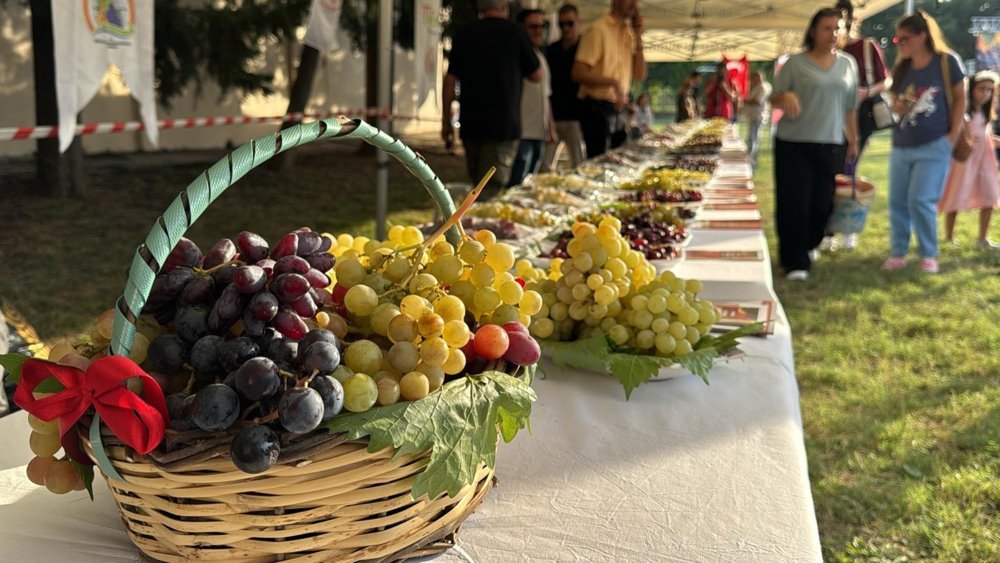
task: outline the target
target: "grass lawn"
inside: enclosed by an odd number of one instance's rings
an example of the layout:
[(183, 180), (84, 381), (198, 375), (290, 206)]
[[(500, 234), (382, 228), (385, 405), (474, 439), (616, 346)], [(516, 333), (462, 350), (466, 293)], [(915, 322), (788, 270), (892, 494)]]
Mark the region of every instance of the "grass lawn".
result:
[[(914, 265), (893, 273), (878, 270), (888, 251), (888, 134), (879, 134), (867, 150), (860, 171), (877, 185), (877, 197), (858, 248), (852, 252), (826, 253), (815, 266), (810, 282), (785, 282), (776, 269), (776, 289), (792, 324), (812, 486), (824, 554), (830, 561), (1000, 561), (1000, 356), (1000, 257), (973, 250), (977, 214), (959, 214), (957, 235), (965, 249), (941, 248), (941, 274), (925, 275)], [(763, 149), (756, 181), (773, 256), (777, 256), (773, 220), (773, 184), (771, 152)], [(993, 239), (1000, 238), (1000, 227), (993, 226)]]
[[(825, 255), (808, 283), (787, 284), (776, 271), (777, 290), (792, 323), (812, 484), (824, 554), (830, 561), (885, 560), (1000, 561), (1000, 365), (1000, 258), (970, 248), (976, 217), (960, 215), (958, 236), (967, 243), (965, 249), (942, 248), (940, 275), (927, 276), (913, 268), (891, 273), (877, 270), (888, 249), (886, 205), (888, 138), (881, 134), (869, 148), (861, 171), (878, 185), (878, 197), (857, 251)], [(132, 252), (173, 197), (215, 158), (171, 158), (171, 165), (154, 157), (101, 156), (87, 159), (92, 194), (85, 200), (52, 200), (35, 194), (25, 174), (0, 176), (5, 205), (0, 206), (0, 295), (15, 303), (48, 339), (80, 332), (118, 297)], [(374, 158), (333, 143), (300, 148), (299, 166), (287, 175), (259, 169), (224, 194), (193, 228), (189, 236), (207, 249), (217, 239), (250, 227), (271, 240), (302, 224), (334, 232), (374, 233)], [(390, 220), (404, 224), (430, 218), (430, 201), (420, 186), (397, 165), (391, 165)], [(769, 145), (765, 144), (756, 183), (774, 256), (772, 178)], [(464, 161), (431, 146), (422, 152), (444, 181), (464, 180)]]

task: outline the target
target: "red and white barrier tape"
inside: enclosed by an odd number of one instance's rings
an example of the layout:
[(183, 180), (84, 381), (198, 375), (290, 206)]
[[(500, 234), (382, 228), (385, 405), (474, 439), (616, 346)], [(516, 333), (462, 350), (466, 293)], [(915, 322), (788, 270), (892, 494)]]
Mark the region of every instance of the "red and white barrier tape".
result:
[[(429, 119), (417, 116), (395, 115), (390, 116), (387, 110), (376, 108), (347, 109), (316, 113), (293, 113), (282, 116), (253, 117), (245, 116), (204, 117), (160, 120), (158, 124), (160, 130), (177, 129), (230, 125), (240, 125), (290, 121), (297, 121), (305, 119), (323, 119), (338, 116), (380, 118), (388, 118), (404, 120), (420, 120)], [(54, 126), (28, 126), (0, 128), (0, 141), (58, 138), (58, 128)], [(80, 124), (76, 126), (76, 135), (88, 135), (139, 131), (145, 128), (141, 121), (122, 121), (120, 122), (111, 122)]]

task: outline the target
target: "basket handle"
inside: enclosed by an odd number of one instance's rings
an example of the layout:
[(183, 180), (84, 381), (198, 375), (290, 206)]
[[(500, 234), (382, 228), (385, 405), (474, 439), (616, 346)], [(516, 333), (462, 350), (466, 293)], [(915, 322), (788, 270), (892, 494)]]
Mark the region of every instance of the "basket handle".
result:
[[(200, 175), (177, 196), (150, 231), (143, 244), (138, 247), (133, 257), (123, 295), (116, 302), (113, 332), (109, 349), (110, 354), (126, 355), (130, 353), (136, 329), (135, 323), (150, 293), (155, 276), (178, 241), (214, 200), (248, 172), (281, 152), (320, 139), (360, 139), (386, 152), (397, 160), (423, 184), (443, 215), (449, 218), (455, 211), (454, 202), (440, 180), (423, 158), (399, 140), (361, 120), (340, 117), (322, 120), (296, 126), (252, 140), (221, 159)], [(448, 240), (454, 244), (458, 242), (459, 233), (456, 226), (447, 233)]]

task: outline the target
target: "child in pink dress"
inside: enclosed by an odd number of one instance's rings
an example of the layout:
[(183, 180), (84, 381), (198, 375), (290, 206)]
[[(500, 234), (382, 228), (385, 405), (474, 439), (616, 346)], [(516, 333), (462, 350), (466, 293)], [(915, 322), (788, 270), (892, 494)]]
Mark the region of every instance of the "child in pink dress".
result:
[(997, 73), (982, 71), (973, 77), (969, 90), (969, 114), (966, 124), (967, 135), (971, 138), (972, 152), (965, 162), (952, 161), (943, 194), (938, 203), (938, 212), (945, 214), (945, 240), (955, 246), (954, 231), (957, 212), (979, 209), (980, 213), (978, 246), (987, 249), (994, 249), (1000, 246), (990, 241), (987, 236), (993, 210), (1000, 200), (1000, 179), (998, 175), (998, 162), (994, 147), (1000, 138), (994, 136), (990, 123), (994, 117), (993, 98), (999, 79)]

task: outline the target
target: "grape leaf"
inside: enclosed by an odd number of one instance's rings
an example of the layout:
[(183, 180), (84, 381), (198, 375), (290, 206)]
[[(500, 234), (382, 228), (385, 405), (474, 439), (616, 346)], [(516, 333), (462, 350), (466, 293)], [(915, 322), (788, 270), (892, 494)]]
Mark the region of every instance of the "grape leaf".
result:
[(701, 338), (695, 347), (695, 350), (700, 350), (708, 348), (713, 348), (718, 351), (720, 355), (733, 349), (738, 345), (737, 338), (748, 336), (755, 336), (759, 335), (764, 331), (765, 323), (759, 322), (740, 327), (729, 331), (719, 336), (706, 335)]
[[(0, 366), (4, 367), (6, 371), (5, 379), (14, 383), (19, 383), (23, 364), (29, 357), (18, 353), (0, 354)], [(48, 377), (42, 381), (35, 387), (34, 392), (41, 393), (56, 393), (66, 388), (54, 377)]]
[(568, 366), (603, 373), (607, 372), (608, 357), (611, 352), (611, 348), (607, 337), (603, 335), (597, 335), (590, 338), (575, 341), (565, 342), (550, 341), (546, 340), (540, 342), (541, 347), (550, 354), (554, 362), (561, 367)]
[(77, 472), (82, 478), (91, 500), (94, 501), (93, 485), (94, 475), (94, 470), (92, 465), (84, 465), (70, 458), (67, 458)]
[(683, 356), (675, 358), (675, 361), (693, 374), (698, 376), (708, 385), (708, 380), (707, 375), (713, 366), (715, 359), (720, 356), (718, 349), (713, 347), (706, 347), (694, 351)]
[(654, 356), (631, 354), (611, 353), (609, 357), (608, 365), (611, 375), (620, 381), (625, 390), (626, 400), (630, 398), (631, 392), (641, 384), (646, 382), (657, 374), (660, 368), (664, 363), (661, 359)]
[(412, 497), (418, 499), (425, 495), (434, 498), (445, 492), (453, 498), (464, 487), (472, 483), (480, 464), (494, 467), (499, 432), (507, 443), (513, 439), (517, 431), (527, 426), (535, 393), (524, 381), (499, 372), (488, 372), (457, 379), (446, 384), (439, 390), (418, 401), (402, 402), (360, 413), (340, 415), (325, 425), (332, 433), (346, 432), (350, 440), (369, 436), (368, 452), (376, 452), (388, 447), (396, 448), (394, 459), (407, 455), (417, 455), (431, 448), (430, 462), (414, 481)]

